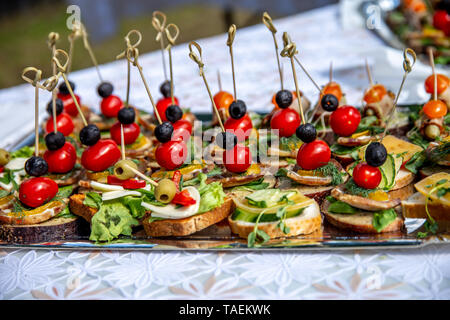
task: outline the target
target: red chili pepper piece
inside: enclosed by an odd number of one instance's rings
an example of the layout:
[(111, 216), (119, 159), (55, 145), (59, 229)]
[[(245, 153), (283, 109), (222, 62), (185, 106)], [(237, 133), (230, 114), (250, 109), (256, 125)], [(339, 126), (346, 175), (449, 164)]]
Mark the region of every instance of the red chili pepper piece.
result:
[(138, 189), (143, 188), (146, 186), (146, 182), (142, 180), (132, 179), (128, 179), (130, 180), (125, 180), (122, 185), (125, 189)]
[(188, 206), (192, 205), (196, 203), (196, 200), (192, 198), (187, 190), (184, 190), (177, 193), (176, 194), (172, 201), (172, 203), (177, 204), (184, 206)]
[(181, 175), (182, 177), (180, 170), (179, 172), (178, 170), (174, 172), (172, 180), (175, 184), (177, 187), (177, 192), (179, 191), (180, 187)]
[(146, 186), (146, 182), (142, 180), (132, 179), (125, 180), (121, 180), (115, 176), (110, 174), (107, 178), (107, 180), (108, 184), (115, 185), (119, 185), (126, 189), (138, 189), (143, 188)]
[(4, 172), (4, 166), (0, 166), (0, 173)]

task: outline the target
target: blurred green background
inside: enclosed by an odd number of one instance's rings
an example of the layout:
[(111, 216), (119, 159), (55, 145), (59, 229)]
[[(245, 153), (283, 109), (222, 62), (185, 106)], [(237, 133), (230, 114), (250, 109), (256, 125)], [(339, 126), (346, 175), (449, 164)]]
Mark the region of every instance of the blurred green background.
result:
[[(124, 47), (123, 37), (130, 29), (137, 29), (142, 32), (143, 40), (139, 48), (142, 53), (159, 49), (159, 44), (154, 40), (156, 33), (151, 24), (152, 10), (160, 10), (165, 12), (169, 22), (176, 23), (181, 31), (178, 43), (181, 43), (226, 32), (230, 23), (234, 23), (240, 27), (261, 23), (262, 12), (268, 10), (274, 19), (331, 3), (337, 2), (337, 0), (317, 0), (305, 1), (291, 0), (263, 1), (253, 0), (241, 1), (211, 0), (207, 1), (155, 0), (150, 1), (138, 0), (80, 0), (76, 1), (48, 0), (19, 0), (15, 1), (2, 1), (0, 5), (0, 89), (24, 83), (19, 75), (25, 66), (34, 66), (43, 70), (44, 74), (51, 74), (50, 53), (46, 42), (48, 33), (54, 31), (61, 35), (56, 47), (68, 50), (69, 44), (67, 37), (70, 32), (66, 26), (66, 20), (70, 14), (66, 13), (68, 5), (75, 4), (81, 7), (81, 19), (87, 27), (92, 47), (99, 63), (113, 61), (116, 56)], [(72, 71), (93, 66), (80, 38), (76, 43), (72, 67)], [(97, 27), (108, 26), (113, 22), (112, 26), (103, 34), (96, 32)], [(110, 8), (114, 14), (108, 15)]]

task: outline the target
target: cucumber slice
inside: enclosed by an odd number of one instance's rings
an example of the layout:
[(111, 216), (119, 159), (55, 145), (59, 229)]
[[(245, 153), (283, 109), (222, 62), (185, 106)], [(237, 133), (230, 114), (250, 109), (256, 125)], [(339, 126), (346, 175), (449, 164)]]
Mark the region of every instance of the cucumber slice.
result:
[[(248, 212), (241, 209), (236, 209), (232, 216), (232, 220), (238, 221), (242, 221), (246, 222), (255, 223), (259, 215), (260, 214)], [(260, 222), (273, 222), (281, 220), (279, 219), (281, 218), (277, 217), (276, 213), (266, 213), (262, 215), (259, 221)], [(290, 211), (289, 210), (286, 214), (286, 219), (298, 216), (301, 214), (306, 207)]]
[(396, 176), (395, 162), (394, 158), (392, 155), (388, 154), (385, 163), (381, 166), (379, 167), (383, 175), (386, 179), (385, 186), (383, 186), (384, 189), (388, 189), (392, 188), (395, 183), (395, 174)]
[(277, 205), (283, 196), (287, 196), (287, 198), (291, 197), (296, 193), (291, 191), (289, 192), (283, 192), (278, 189), (266, 189), (264, 190), (259, 190), (246, 197), (249, 204), (260, 208), (266, 208), (271, 207)]

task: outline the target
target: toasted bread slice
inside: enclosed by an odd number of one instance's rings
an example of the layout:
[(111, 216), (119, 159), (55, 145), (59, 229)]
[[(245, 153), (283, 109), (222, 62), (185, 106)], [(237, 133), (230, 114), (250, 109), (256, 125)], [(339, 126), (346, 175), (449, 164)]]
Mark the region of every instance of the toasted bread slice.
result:
[(72, 213), (83, 218), (88, 222), (90, 223), (92, 218), (97, 212), (98, 210), (94, 208), (87, 206), (83, 203), (85, 198), (85, 194), (75, 194), (70, 197), (69, 204), (69, 208)]
[[(322, 225), (322, 219), (319, 208), (318, 203), (314, 203), (305, 209), (304, 212), (298, 216), (284, 220), (286, 225), (291, 231), (287, 234), (283, 233), (278, 226), (278, 221), (272, 222), (263, 222), (258, 223), (258, 229), (267, 233), (271, 238), (290, 237), (305, 234), (310, 234), (320, 229)], [(251, 222), (240, 221), (231, 219), (229, 215), (228, 220), (232, 232), (243, 238), (247, 238), (248, 236), (254, 229), (255, 224)]]
[(12, 243), (34, 243), (45, 242), (70, 238), (74, 238), (80, 234), (81, 227), (79, 219), (75, 218), (62, 218), (56, 217), (42, 223), (27, 225), (14, 225), (8, 224), (0, 225), (0, 239)]
[[(401, 202), (402, 209), (402, 213), (405, 218), (421, 218), (425, 219), (428, 218), (425, 207), (425, 203), (426, 197), (418, 192), (407, 199)], [(437, 203), (429, 200), (428, 207), (428, 211), (432, 218), (438, 221), (450, 221), (450, 206), (445, 205), (441, 203)]]
[(234, 209), (234, 203), (231, 198), (227, 198), (221, 206), (204, 213), (181, 219), (167, 219), (150, 222), (149, 221), (150, 214), (143, 219), (142, 223), (147, 236), (153, 237), (174, 236), (184, 236), (189, 235), (204, 229), (221, 221), (227, 217)]
[(11, 208), (5, 208), (0, 211), (0, 224), (25, 225), (32, 225), (41, 223), (46, 221), (54, 217), (59, 213), (66, 207), (66, 203), (59, 201), (53, 201), (39, 207), (27, 211), (17, 212), (12, 212)]
[[(353, 214), (342, 214), (332, 213), (327, 210), (330, 204), (329, 200), (325, 200), (321, 206), (321, 211), (325, 216), (327, 221), (333, 225), (341, 229), (349, 230), (358, 233), (379, 233), (372, 225), (373, 219), (373, 212), (363, 211)], [(398, 214), (397, 218), (384, 228), (380, 233), (391, 232), (394, 232), (402, 230), (404, 226), (404, 222), (402, 217)]]

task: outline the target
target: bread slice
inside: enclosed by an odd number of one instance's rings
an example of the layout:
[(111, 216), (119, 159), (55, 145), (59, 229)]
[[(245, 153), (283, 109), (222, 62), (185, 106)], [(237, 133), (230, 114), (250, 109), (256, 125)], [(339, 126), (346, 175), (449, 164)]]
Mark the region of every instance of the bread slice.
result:
[(147, 215), (142, 222), (146, 234), (150, 237), (179, 236), (184, 236), (189, 235), (204, 229), (221, 221), (230, 215), (230, 214), (234, 209), (234, 203), (231, 198), (227, 198), (221, 206), (204, 213), (181, 219), (166, 219), (149, 222), (150, 215)]
[[(324, 215), (327, 221), (338, 228), (347, 230), (358, 233), (371, 234), (375, 233), (379, 233), (373, 226), (372, 224), (373, 220), (373, 212), (361, 211), (357, 213), (353, 214), (342, 214), (332, 213), (328, 211), (328, 208), (331, 203), (326, 199), (321, 206), (321, 211)], [(401, 231), (404, 227), (404, 221), (401, 215), (398, 214), (397, 218), (383, 229), (380, 233), (391, 232)]]
[[(421, 218), (425, 219), (428, 218), (425, 208), (425, 196), (418, 192), (407, 199), (401, 202), (402, 213), (405, 218)], [(437, 203), (429, 200), (428, 206), (428, 210), (432, 218), (438, 221), (450, 221), (450, 206), (447, 206), (441, 203)]]
[[(306, 208), (301, 215), (286, 219), (285, 224), (290, 228), (290, 232), (287, 234), (283, 233), (278, 226), (278, 221), (258, 223), (258, 229), (267, 233), (271, 238), (290, 237), (305, 234), (310, 234), (320, 229), (322, 225), (322, 219), (318, 204), (315, 203)], [(248, 236), (254, 229), (255, 224), (251, 222), (233, 220), (229, 215), (228, 220), (232, 232), (239, 235), (242, 238), (247, 238)]]
[(83, 218), (88, 222), (90, 223), (92, 218), (97, 212), (98, 210), (94, 208), (87, 206), (83, 204), (85, 198), (85, 194), (75, 194), (70, 197), (69, 202), (69, 208), (71, 212), (72, 213), (79, 216)]
[(79, 219), (75, 218), (62, 218), (56, 217), (42, 223), (29, 225), (14, 225), (8, 224), (0, 225), (0, 239), (7, 242), (12, 243), (24, 244), (25, 243), (36, 243), (75, 238), (80, 234), (81, 225)]

